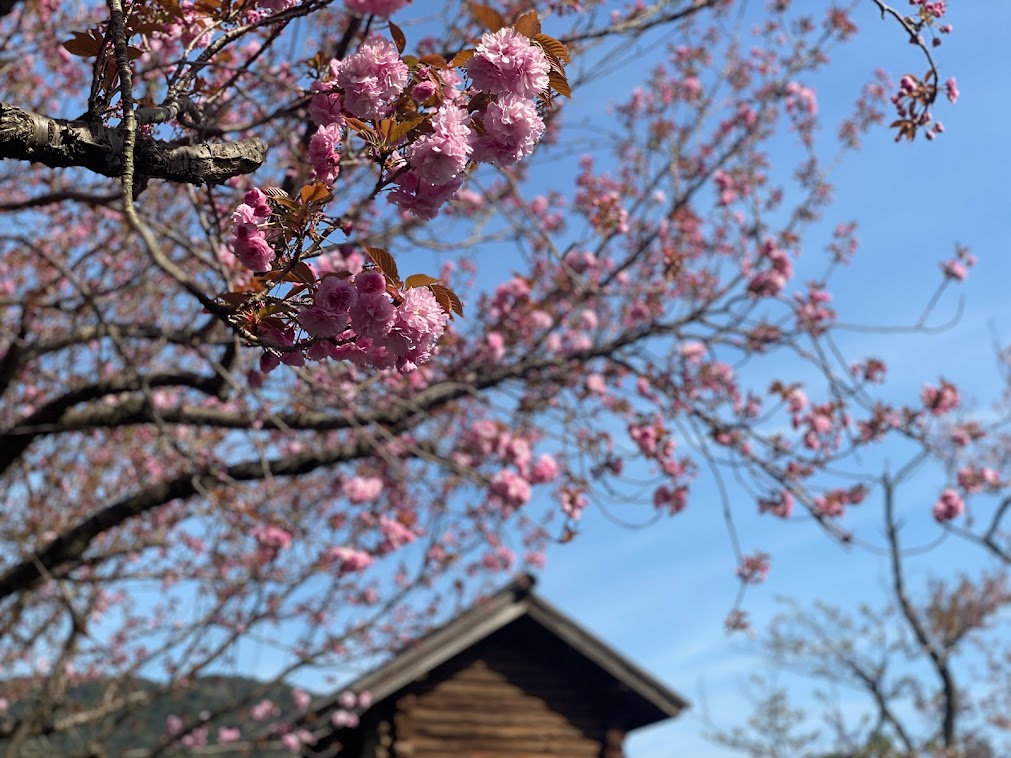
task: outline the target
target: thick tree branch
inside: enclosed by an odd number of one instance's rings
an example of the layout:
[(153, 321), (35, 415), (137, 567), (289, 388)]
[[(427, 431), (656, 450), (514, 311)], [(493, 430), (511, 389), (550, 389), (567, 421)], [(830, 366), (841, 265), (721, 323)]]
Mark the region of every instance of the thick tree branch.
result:
[[(204, 376), (186, 372), (153, 375), (149, 377), (124, 377), (88, 385), (69, 391), (38, 408), (16, 426), (43, 427), (58, 422), (69, 409), (81, 403), (96, 400), (124, 392), (137, 391), (143, 388), (174, 387), (192, 388), (209, 395), (216, 396), (221, 387), (221, 378), (217, 376)], [(6, 471), (24, 452), (38, 434), (11, 435), (7, 429), (0, 438), (4, 441), (0, 445), (0, 474)]]
[(13, 566), (0, 577), (0, 600), (31, 589), (49, 575), (61, 573), (61, 569), (80, 560), (90, 545), (96, 538), (136, 517), (174, 500), (187, 499), (227, 480), (238, 482), (258, 481), (270, 477), (287, 477), (305, 474), (322, 467), (361, 458), (373, 452), (374, 441), (363, 438), (354, 442), (342, 444), (319, 451), (312, 451), (266, 461), (258, 457), (219, 469), (204, 469), (152, 484), (132, 495), (105, 507), (62, 534), (38, 552)]
[[(26, 160), (56, 168), (78, 166), (108, 177), (122, 177), (125, 168), (123, 135), (116, 129), (84, 122), (49, 118), (0, 101), (0, 159)], [(138, 135), (134, 153), (136, 175), (140, 178), (156, 178), (191, 184), (219, 184), (233, 177), (252, 173), (264, 162), (267, 147), (256, 137), (232, 142), (191, 145), (174, 144)]]

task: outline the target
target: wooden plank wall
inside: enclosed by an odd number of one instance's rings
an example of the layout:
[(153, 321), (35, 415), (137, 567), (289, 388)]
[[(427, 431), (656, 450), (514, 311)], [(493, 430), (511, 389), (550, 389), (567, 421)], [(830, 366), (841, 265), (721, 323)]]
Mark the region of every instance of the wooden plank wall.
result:
[(452, 668), (414, 688), (414, 693), (398, 702), (396, 758), (445, 758), (449, 756), (471, 758), (621, 758), (621, 740), (612, 733), (606, 745), (601, 702), (583, 673), (562, 661), (548, 662), (519, 647), (484, 644), (457, 660)]

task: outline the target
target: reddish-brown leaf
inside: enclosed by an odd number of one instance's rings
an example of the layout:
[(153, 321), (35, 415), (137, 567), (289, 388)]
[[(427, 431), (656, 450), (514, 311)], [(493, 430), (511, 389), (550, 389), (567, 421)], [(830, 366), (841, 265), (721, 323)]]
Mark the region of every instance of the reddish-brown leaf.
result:
[(554, 71), (550, 72), (548, 77), (550, 86), (557, 92), (563, 96), (571, 98), (571, 89), (564, 74)]
[(88, 32), (71, 32), (74, 36), (73, 39), (65, 41), (62, 45), (65, 49), (73, 55), (84, 57), (94, 57), (98, 55), (103, 41), (100, 36), (96, 38), (94, 29)]
[(493, 8), (489, 6), (477, 3), (471, 3), (471, 12), (474, 19), (489, 31), (494, 33), (498, 31), (506, 25), (505, 20), (500, 13)]
[(389, 252), (382, 248), (366, 247), (365, 251), (371, 259), (392, 284), (401, 285), (396, 263), (393, 257)]
[(550, 36), (544, 34), (538, 33), (531, 38), (537, 43), (547, 52), (553, 55), (560, 60), (570, 64), (571, 58), (565, 45), (558, 40)]
[(421, 123), (424, 121), (424, 117), (419, 114), (415, 114), (403, 122), (397, 123), (392, 128), (388, 137), (388, 141), (391, 145), (396, 143)]
[(451, 68), (457, 68), (463, 66), (472, 58), (475, 53), (475, 49), (465, 49), (456, 53), (449, 64)]
[(389, 21), (389, 30), (392, 38), (397, 48), (398, 54), (403, 54), (406, 44), (406, 37), (401, 29), (391, 21)]
[(444, 57), (438, 54), (426, 54), (419, 59), (419, 63), (426, 65), (433, 68), (442, 69), (448, 69), (449, 65)]
[(440, 284), (431, 284), (429, 287), (444, 310), (451, 317), (454, 312), (462, 317), (463, 315), (463, 306), (461, 301), (454, 291)]
[(323, 202), (331, 197), (331, 193), (325, 184), (321, 182), (316, 182), (312, 184), (303, 186), (300, 193), (300, 197), (303, 205), (318, 202)]
[(408, 289), (425, 286), (438, 283), (439, 280), (428, 275), (422, 274), (415, 274), (408, 277), (405, 282), (404, 287)]
[(284, 277), (284, 281), (302, 283), (308, 285), (315, 283), (316, 279), (311, 268), (304, 262), (299, 261)]
[(541, 25), (536, 11), (529, 11), (520, 17), (513, 26), (516, 32), (529, 38), (533, 38), (541, 32)]

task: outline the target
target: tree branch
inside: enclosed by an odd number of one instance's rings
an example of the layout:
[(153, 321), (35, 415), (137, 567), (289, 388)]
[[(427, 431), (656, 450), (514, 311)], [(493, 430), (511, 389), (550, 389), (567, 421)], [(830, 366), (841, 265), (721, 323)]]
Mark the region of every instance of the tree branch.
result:
[[(125, 168), (123, 136), (119, 130), (86, 122), (50, 118), (0, 101), (0, 159), (26, 160), (55, 168), (77, 166), (108, 177), (122, 177)], [(175, 144), (138, 135), (135, 150), (135, 168), (138, 178), (156, 178), (191, 184), (219, 184), (233, 177), (252, 173), (263, 163), (267, 149), (261, 140), (253, 138), (231, 142), (190, 145)]]

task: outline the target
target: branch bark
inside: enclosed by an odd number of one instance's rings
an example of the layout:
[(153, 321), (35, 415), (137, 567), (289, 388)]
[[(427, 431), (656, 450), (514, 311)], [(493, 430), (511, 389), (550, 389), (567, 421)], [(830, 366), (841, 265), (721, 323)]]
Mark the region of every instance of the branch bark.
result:
[[(124, 172), (124, 138), (119, 130), (78, 120), (53, 119), (0, 101), (0, 159), (25, 160), (55, 168), (77, 166), (108, 177), (121, 177)], [(266, 145), (256, 137), (232, 142), (181, 145), (138, 135), (134, 154), (136, 175), (140, 178), (157, 178), (189, 184), (219, 184), (233, 177), (253, 173), (266, 158)]]

